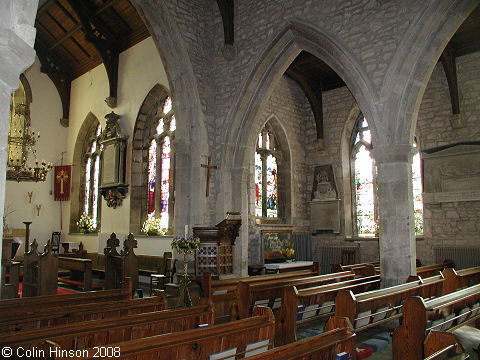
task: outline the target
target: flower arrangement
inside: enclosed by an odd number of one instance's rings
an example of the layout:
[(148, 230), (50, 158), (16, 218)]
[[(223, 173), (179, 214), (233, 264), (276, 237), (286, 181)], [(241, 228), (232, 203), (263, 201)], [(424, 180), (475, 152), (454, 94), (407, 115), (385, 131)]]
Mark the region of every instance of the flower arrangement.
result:
[(172, 249), (176, 249), (178, 253), (193, 253), (193, 250), (199, 249), (200, 245), (200, 240), (198, 237), (194, 236), (187, 237), (181, 236), (176, 236), (172, 241), (171, 245)]
[(292, 259), (294, 254), (294, 249), (291, 247), (288, 247), (281, 249), (281, 254), (288, 259)]
[(81, 233), (90, 233), (95, 231), (96, 229), (96, 225), (91, 216), (83, 212), (76, 224), (77, 224), (78, 228)]
[(156, 218), (153, 214), (149, 214), (147, 218), (144, 222), (141, 231), (144, 233), (149, 236), (153, 236), (157, 235), (164, 236), (167, 231), (167, 229), (162, 228), (160, 218)]

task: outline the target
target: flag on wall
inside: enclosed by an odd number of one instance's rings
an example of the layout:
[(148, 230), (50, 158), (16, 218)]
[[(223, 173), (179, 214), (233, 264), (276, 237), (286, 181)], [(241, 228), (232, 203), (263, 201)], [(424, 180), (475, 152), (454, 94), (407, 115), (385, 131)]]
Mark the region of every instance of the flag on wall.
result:
[(69, 200), (70, 193), (71, 175), (71, 165), (67, 165), (63, 166), (55, 166), (54, 179), (54, 201), (62, 201)]

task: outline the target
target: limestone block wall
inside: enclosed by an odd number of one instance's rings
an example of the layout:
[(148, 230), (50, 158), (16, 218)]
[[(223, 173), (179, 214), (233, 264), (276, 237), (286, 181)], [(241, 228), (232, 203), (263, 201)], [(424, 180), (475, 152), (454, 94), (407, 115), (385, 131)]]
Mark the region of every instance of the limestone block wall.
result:
[[(435, 67), (425, 92), (419, 113), (417, 128), (421, 149), (429, 149), (460, 142), (480, 141), (480, 52), (456, 58), (460, 106), (460, 110), (464, 123), (464, 127), (460, 129), (452, 129), (449, 120), (451, 113), (451, 108), (447, 82), (444, 71), (440, 63)], [(424, 205), (425, 215), (425, 240), (417, 242), (417, 256), (425, 263), (433, 262), (433, 247), (438, 246), (478, 246), (480, 239), (480, 201), (466, 201)]]

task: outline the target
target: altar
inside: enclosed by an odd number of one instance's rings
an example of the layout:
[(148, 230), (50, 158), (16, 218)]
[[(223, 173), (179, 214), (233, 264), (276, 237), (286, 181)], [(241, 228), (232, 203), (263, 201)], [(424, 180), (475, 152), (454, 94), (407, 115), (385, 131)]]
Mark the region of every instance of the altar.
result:
[(276, 273), (280, 273), (290, 271), (304, 270), (309, 269), (312, 267), (313, 263), (312, 261), (291, 261), (293, 262), (271, 263), (267, 263), (264, 265), (265, 269), (265, 273), (269, 274)]

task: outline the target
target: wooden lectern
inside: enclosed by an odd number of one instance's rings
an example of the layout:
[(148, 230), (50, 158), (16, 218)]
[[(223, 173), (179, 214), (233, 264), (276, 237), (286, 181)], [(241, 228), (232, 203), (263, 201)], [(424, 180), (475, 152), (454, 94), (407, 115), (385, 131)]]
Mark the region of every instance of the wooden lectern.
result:
[(212, 277), (219, 277), (220, 275), (233, 274), (234, 266), (234, 247), (236, 238), (238, 237), (241, 224), (240, 213), (227, 213), (227, 217), (220, 223), (213, 227), (193, 227), (193, 234), (200, 238), (200, 247), (196, 252), (196, 257), (195, 266), (196, 276), (200, 276), (206, 272), (211, 273)]

